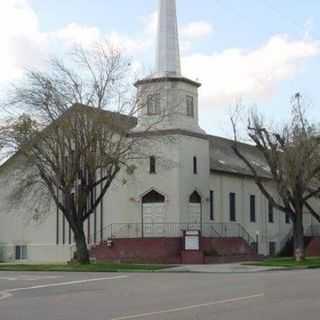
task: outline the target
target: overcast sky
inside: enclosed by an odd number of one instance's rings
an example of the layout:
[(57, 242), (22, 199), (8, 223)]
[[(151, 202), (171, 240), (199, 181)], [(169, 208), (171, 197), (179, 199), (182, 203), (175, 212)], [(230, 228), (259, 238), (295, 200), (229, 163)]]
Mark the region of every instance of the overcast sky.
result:
[[(200, 81), (203, 85), (200, 91), (200, 117), (202, 127), (210, 134), (228, 135), (230, 128), (228, 117), (230, 108), (240, 100), (246, 105), (255, 105), (271, 119), (285, 118), (290, 108), (290, 97), (299, 90), (304, 95), (308, 103), (312, 106), (310, 112), (319, 120), (320, 97), (320, 0), (177, 0), (182, 56), (182, 70), (184, 75)], [(5, 88), (8, 83), (20, 78), (25, 67), (41, 67), (47, 56), (53, 53), (61, 54), (76, 42), (87, 46), (102, 38), (110, 39), (117, 44), (122, 46), (140, 68), (151, 70), (153, 66), (157, 0), (0, 0), (0, 89)]]

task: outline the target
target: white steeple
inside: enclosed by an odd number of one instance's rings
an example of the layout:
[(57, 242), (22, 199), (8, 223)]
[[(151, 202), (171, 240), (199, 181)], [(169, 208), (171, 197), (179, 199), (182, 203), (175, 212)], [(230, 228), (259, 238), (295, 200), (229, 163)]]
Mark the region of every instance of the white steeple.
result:
[(200, 127), (198, 119), (198, 89), (201, 84), (182, 76), (181, 71), (177, 19), (176, 0), (159, 0), (159, 14), (156, 57), (156, 64), (154, 73), (147, 77), (135, 83), (139, 105), (138, 120), (137, 126), (131, 132), (140, 132), (148, 128), (153, 131), (170, 130), (182, 130), (199, 134), (206, 134)]
[(155, 77), (181, 76), (180, 56), (179, 47), (178, 28), (177, 21), (176, 4), (176, 0), (159, 0), (159, 12), (158, 23), (157, 40), (156, 63)]

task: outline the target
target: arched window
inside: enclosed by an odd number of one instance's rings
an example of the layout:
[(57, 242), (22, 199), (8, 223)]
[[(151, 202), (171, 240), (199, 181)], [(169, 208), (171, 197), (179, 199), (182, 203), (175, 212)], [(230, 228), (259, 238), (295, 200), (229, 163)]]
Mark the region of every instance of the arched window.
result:
[(165, 197), (161, 194), (154, 190), (151, 190), (151, 191), (142, 197), (142, 203), (161, 203), (165, 202)]
[(201, 203), (201, 197), (197, 191), (195, 191), (190, 195), (189, 200), (189, 202), (192, 203)]

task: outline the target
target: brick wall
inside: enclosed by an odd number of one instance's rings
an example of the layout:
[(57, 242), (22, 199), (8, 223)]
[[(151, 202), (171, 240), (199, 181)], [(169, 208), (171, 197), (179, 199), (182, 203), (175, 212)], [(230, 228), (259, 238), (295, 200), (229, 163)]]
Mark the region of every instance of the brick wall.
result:
[(180, 263), (180, 253), (182, 249), (182, 239), (178, 238), (149, 238), (147, 239), (115, 239), (111, 248), (110, 248), (104, 243), (91, 250), (91, 255), (98, 260), (103, 261), (134, 262), (158, 263), (175, 264)]
[(306, 256), (310, 256), (311, 257), (316, 256), (320, 256), (320, 237), (315, 237), (311, 239), (306, 249)]
[(250, 247), (247, 242), (240, 238), (202, 238), (201, 245), (202, 250), (204, 251), (205, 255), (214, 256), (230, 256), (251, 255), (255, 255), (256, 253), (253, 248)]
[(196, 251), (190, 250), (192, 251), (187, 251), (183, 250), (181, 253), (181, 263), (184, 264), (204, 264), (205, 260), (204, 259), (204, 255), (202, 251)]
[(191, 263), (213, 263), (225, 261), (240, 261), (255, 257), (255, 252), (242, 238), (202, 238), (200, 244), (200, 252), (189, 252), (183, 251), (183, 239), (179, 238), (148, 238), (144, 239), (115, 239), (112, 243), (112, 247), (108, 247), (105, 242), (91, 249), (91, 256), (100, 261), (133, 262), (142, 263), (161, 263), (168, 264)]

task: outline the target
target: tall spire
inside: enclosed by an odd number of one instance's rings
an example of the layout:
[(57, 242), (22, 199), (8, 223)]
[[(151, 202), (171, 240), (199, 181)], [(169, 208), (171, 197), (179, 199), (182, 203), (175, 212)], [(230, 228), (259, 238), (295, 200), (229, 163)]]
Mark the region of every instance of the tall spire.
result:
[(156, 60), (156, 76), (180, 76), (181, 74), (180, 58), (179, 45), (178, 30), (176, 8), (176, 0), (159, 0), (159, 12), (157, 41)]

